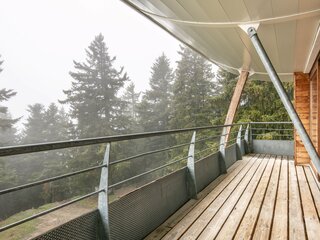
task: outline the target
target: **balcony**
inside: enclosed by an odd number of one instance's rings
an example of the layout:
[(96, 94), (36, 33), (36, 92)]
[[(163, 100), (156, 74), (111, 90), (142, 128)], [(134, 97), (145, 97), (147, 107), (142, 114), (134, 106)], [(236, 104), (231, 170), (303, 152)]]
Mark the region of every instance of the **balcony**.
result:
[[(289, 122), (266, 122), (264, 123), (245, 123), (184, 129), (69, 141), (2, 148), (0, 150), (0, 156), (9, 156), (102, 144), (106, 148), (103, 163), (96, 166), (7, 189), (0, 190), (0, 197), (25, 189), (101, 169), (100, 184), (95, 191), (64, 202), (52, 208), (9, 224), (0, 226), (0, 235), (24, 227), (24, 223), (43, 216), (51, 214), (59, 209), (63, 210), (85, 199), (96, 196), (97, 207), (85, 213), (74, 214), (73, 218), (53, 225), (50, 230), (39, 233), (31, 239), (195, 239), (234, 239), (262, 239), (275, 238), (316, 239), (320, 234), (320, 186), (309, 165), (294, 166), (293, 125)], [(171, 135), (183, 135), (187, 142), (178, 142), (165, 148), (140, 153), (118, 160), (110, 159), (110, 150), (112, 143), (157, 137)], [(124, 162), (131, 162), (140, 157), (147, 156), (149, 161), (155, 160), (154, 155), (182, 148), (186, 150), (171, 155), (173, 159), (151, 169), (146, 168), (134, 176), (114, 182), (110, 175), (110, 168)], [(128, 184), (135, 187), (113, 202), (109, 199), (116, 189), (121, 189)], [(230, 135), (221, 134), (226, 127), (231, 127)]]

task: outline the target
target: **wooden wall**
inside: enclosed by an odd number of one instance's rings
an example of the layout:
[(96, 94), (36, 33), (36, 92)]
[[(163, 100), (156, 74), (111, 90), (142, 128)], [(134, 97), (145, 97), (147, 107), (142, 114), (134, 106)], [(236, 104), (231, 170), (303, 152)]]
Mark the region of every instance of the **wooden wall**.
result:
[[(315, 62), (313, 68), (309, 74), (299, 73), (295, 73), (295, 77), (294, 82), (295, 86), (294, 91), (295, 106), (296, 110), (304, 125), (318, 153), (320, 153), (320, 122), (319, 118), (320, 114), (320, 55)], [(310, 159), (307, 152), (304, 147), (299, 137), (296, 133), (294, 134), (295, 140), (295, 164), (303, 164), (310, 163)]]
[[(298, 114), (307, 132), (310, 133), (310, 84), (309, 75), (302, 73), (295, 73), (294, 80), (294, 95), (295, 107)], [(296, 164), (305, 164), (310, 162), (310, 159), (306, 150), (299, 136), (295, 130), (294, 138), (295, 148), (295, 152), (294, 156)]]

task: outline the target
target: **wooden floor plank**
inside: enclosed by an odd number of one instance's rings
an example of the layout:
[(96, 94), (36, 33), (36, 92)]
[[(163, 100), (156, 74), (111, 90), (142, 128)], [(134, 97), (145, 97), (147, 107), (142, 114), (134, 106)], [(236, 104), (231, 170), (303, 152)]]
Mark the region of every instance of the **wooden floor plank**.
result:
[(320, 239), (320, 189), (313, 175), (309, 166), (295, 166), (293, 159), (285, 156), (261, 160), (266, 155), (256, 156), (237, 163), (229, 169), (228, 173), (218, 178), (199, 194), (199, 200), (191, 200), (166, 221), (161, 227), (148, 236), (147, 240), (154, 239), (173, 239), (300, 239)]
[(228, 169), (226, 174), (223, 174), (218, 177), (204, 189), (199, 193), (198, 194), (198, 199), (191, 199), (176, 212), (171, 216), (162, 224), (154, 231), (148, 235), (145, 239), (146, 240), (153, 240), (160, 239), (166, 234), (180, 221), (199, 203), (200, 203), (205, 196), (206, 196), (229, 175), (238, 168), (245, 165), (252, 157), (247, 156), (243, 156), (243, 160), (237, 161), (231, 166)]
[[(262, 162), (256, 170), (252, 169), (241, 182), (232, 193), (223, 206), (216, 214), (211, 220), (204, 230), (198, 238), (199, 240), (208, 239), (214, 239), (217, 235), (225, 222), (230, 215), (231, 211), (235, 208), (240, 207), (240, 205), (243, 210), (247, 206), (246, 202), (249, 202), (257, 186), (268, 163), (269, 156), (261, 160)], [(236, 227), (232, 230), (235, 231)]]
[(296, 169), (297, 173), (300, 192), (303, 210), (304, 218), (308, 239), (319, 239), (320, 235), (320, 224), (318, 216), (316, 210), (309, 187), (303, 168), (303, 166), (296, 166)]
[[(235, 207), (232, 211), (227, 220), (224, 224), (217, 236), (216, 239), (231, 239), (234, 237), (236, 230), (240, 224), (241, 221), (246, 211), (246, 210), (251, 211), (249, 207), (251, 202), (259, 200), (259, 207), (261, 203), (268, 184), (273, 167), (275, 160), (275, 156), (273, 156), (263, 160), (266, 161), (267, 166), (260, 180), (255, 184), (254, 182), (246, 189), (244, 194), (243, 194)], [(251, 218), (252, 225), (254, 225), (255, 220)], [(257, 196), (262, 196), (258, 199)], [(250, 221), (247, 218), (246, 221)], [(248, 208), (245, 207), (248, 206)]]
[(257, 223), (255, 229), (253, 236), (253, 239), (269, 239), (270, 232), (272, 223), (274, 206), (275, 205), (275, 201), (278, 185), (279, 176), (281, 167), (281, 157), (279, 156), (278, 155), (275, 161), (274, 167), (269, 184), (267, 190), (265, 197), (263, 201), (261, 209)]
[(233, 192), (239, 184), (243, 185), (243, 182), (247, 183), (260, 165), (261, 161), (261, 158), (256, 158), (251, 167), (246, 169), (246, 171), (242, 171), (233, 182), (228, 185), (224, 190), (210, 205), (199, 217), (189, 228), (183, 235), (180, 239), (196, 239), (200, 235), (202, 231), (207, 225), (217, 212), (221, 209), (228, 198)]
[(279, 184), (276, 201), (274, 217), (273, 218), (272, 228), (271, 233), (271, 239), (287, 239), (288, 237), (288, 161), (284, 158), (281, 163), (281, 167), (280, 174)]
[(307, 166), (304, 166), (304, 170), (307, 177), (307, 178), (311, 191), (314, 201), (316, 209), (317, 209), (318, 217), (320, 217), (320, 191), (317, 184), (316, 180), (313, 175), (311, 168)]
[(293, 159), (290, 159), (289, 164), (289, 239), (306, 239), (305, 226), (304, 224), (302, 211), (301, 206), (300, 196), (297, 179), (295, 167)]
[(275, 183), (274, 179), (278, 179), (278, 174), (277, 167), (279, 170), (279, 166), (280, 162), (278, 160), (278, 166), (276, 166), (275, 160), (275, 156), (274, 157), (270, 159), (270, 161), (273, 167), (270, 171), (269, 176), (267, 170), (263, 177), (247, 209), (235, 234), (234, 239), (250, 239), (253, 234), (254, 229), (257, 221), (263, 200), (266, 194), (266, 192), (270, 183), (273, 184)]
[(249, 170), (259, 156), (260, 155), (256, 155), (250, 159), (247, 164), (238, 168), (227, 176), (223, 181), (194, 208), (190, 212), (173, 228), (163, 237), (164, 240), (167, 239), (169, 240), (174, 239), (178, 239), (189, 227), (206, 209), (220, 194), (224, 189), (234, 182), (245, 173)]

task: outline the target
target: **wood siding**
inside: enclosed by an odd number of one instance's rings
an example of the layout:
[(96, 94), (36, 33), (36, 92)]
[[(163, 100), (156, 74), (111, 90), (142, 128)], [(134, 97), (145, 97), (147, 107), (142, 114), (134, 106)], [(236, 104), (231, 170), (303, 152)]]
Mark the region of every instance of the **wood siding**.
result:
[[(309, 75), (302, 73), (295, 73), (294, 80), (294, 95), (295, 107), (298, 114), (309, 135), (310, 132), (310, 84)], [(305, 164), (310, 162), (310, 158), (299, 136), (295, 131), (294, 135), (295, 149), (295, 164)]]

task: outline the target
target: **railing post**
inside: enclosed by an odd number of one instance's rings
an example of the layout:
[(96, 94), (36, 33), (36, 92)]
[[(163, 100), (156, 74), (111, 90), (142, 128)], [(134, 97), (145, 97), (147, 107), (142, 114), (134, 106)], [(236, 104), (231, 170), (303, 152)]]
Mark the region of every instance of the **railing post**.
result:
[(246, 128), (244, 139), (246, 143), (246, 151), (247, 153), (251, 153), (252, 151), (252, 133), (251, 124), (249, 123)]
[(98, 208), (102, 221), (103, 230), (99, 231), (102, 239), (110, 239), (109, 236), (110, 233), (109, 222), (108, 199), (108, 173), (109, 167), (110, 147), (111, 143), (107, 143), (103, 162), (103, 165), (105, 165), (101, 170), (99, 189), (103, 189), (105, 191), (100, 192), (98, 198)]
[(238, 160), (242, 160), (242, 125), (240, 125), (239, 130), (237, 136), (236, 145), (237, 143), (237, 158)]
[(223, 127), (222, 136), (221, 134), (219, 149), (219, 160), (220, 174), (225, 173), (227, 172), (225, 160), (225, 155), (226, 141), (227, 137), (226, 139), (227, 128), (225, 127)]
[(189, 147), (187, 163), (188, 175), (188, 189), (189, 197), (192, 198), (197, 199), (197, 186), (196, 181), (195, 162), (195, 147), (196, 131), (194, 131), (192, 137), (191, 142)]

